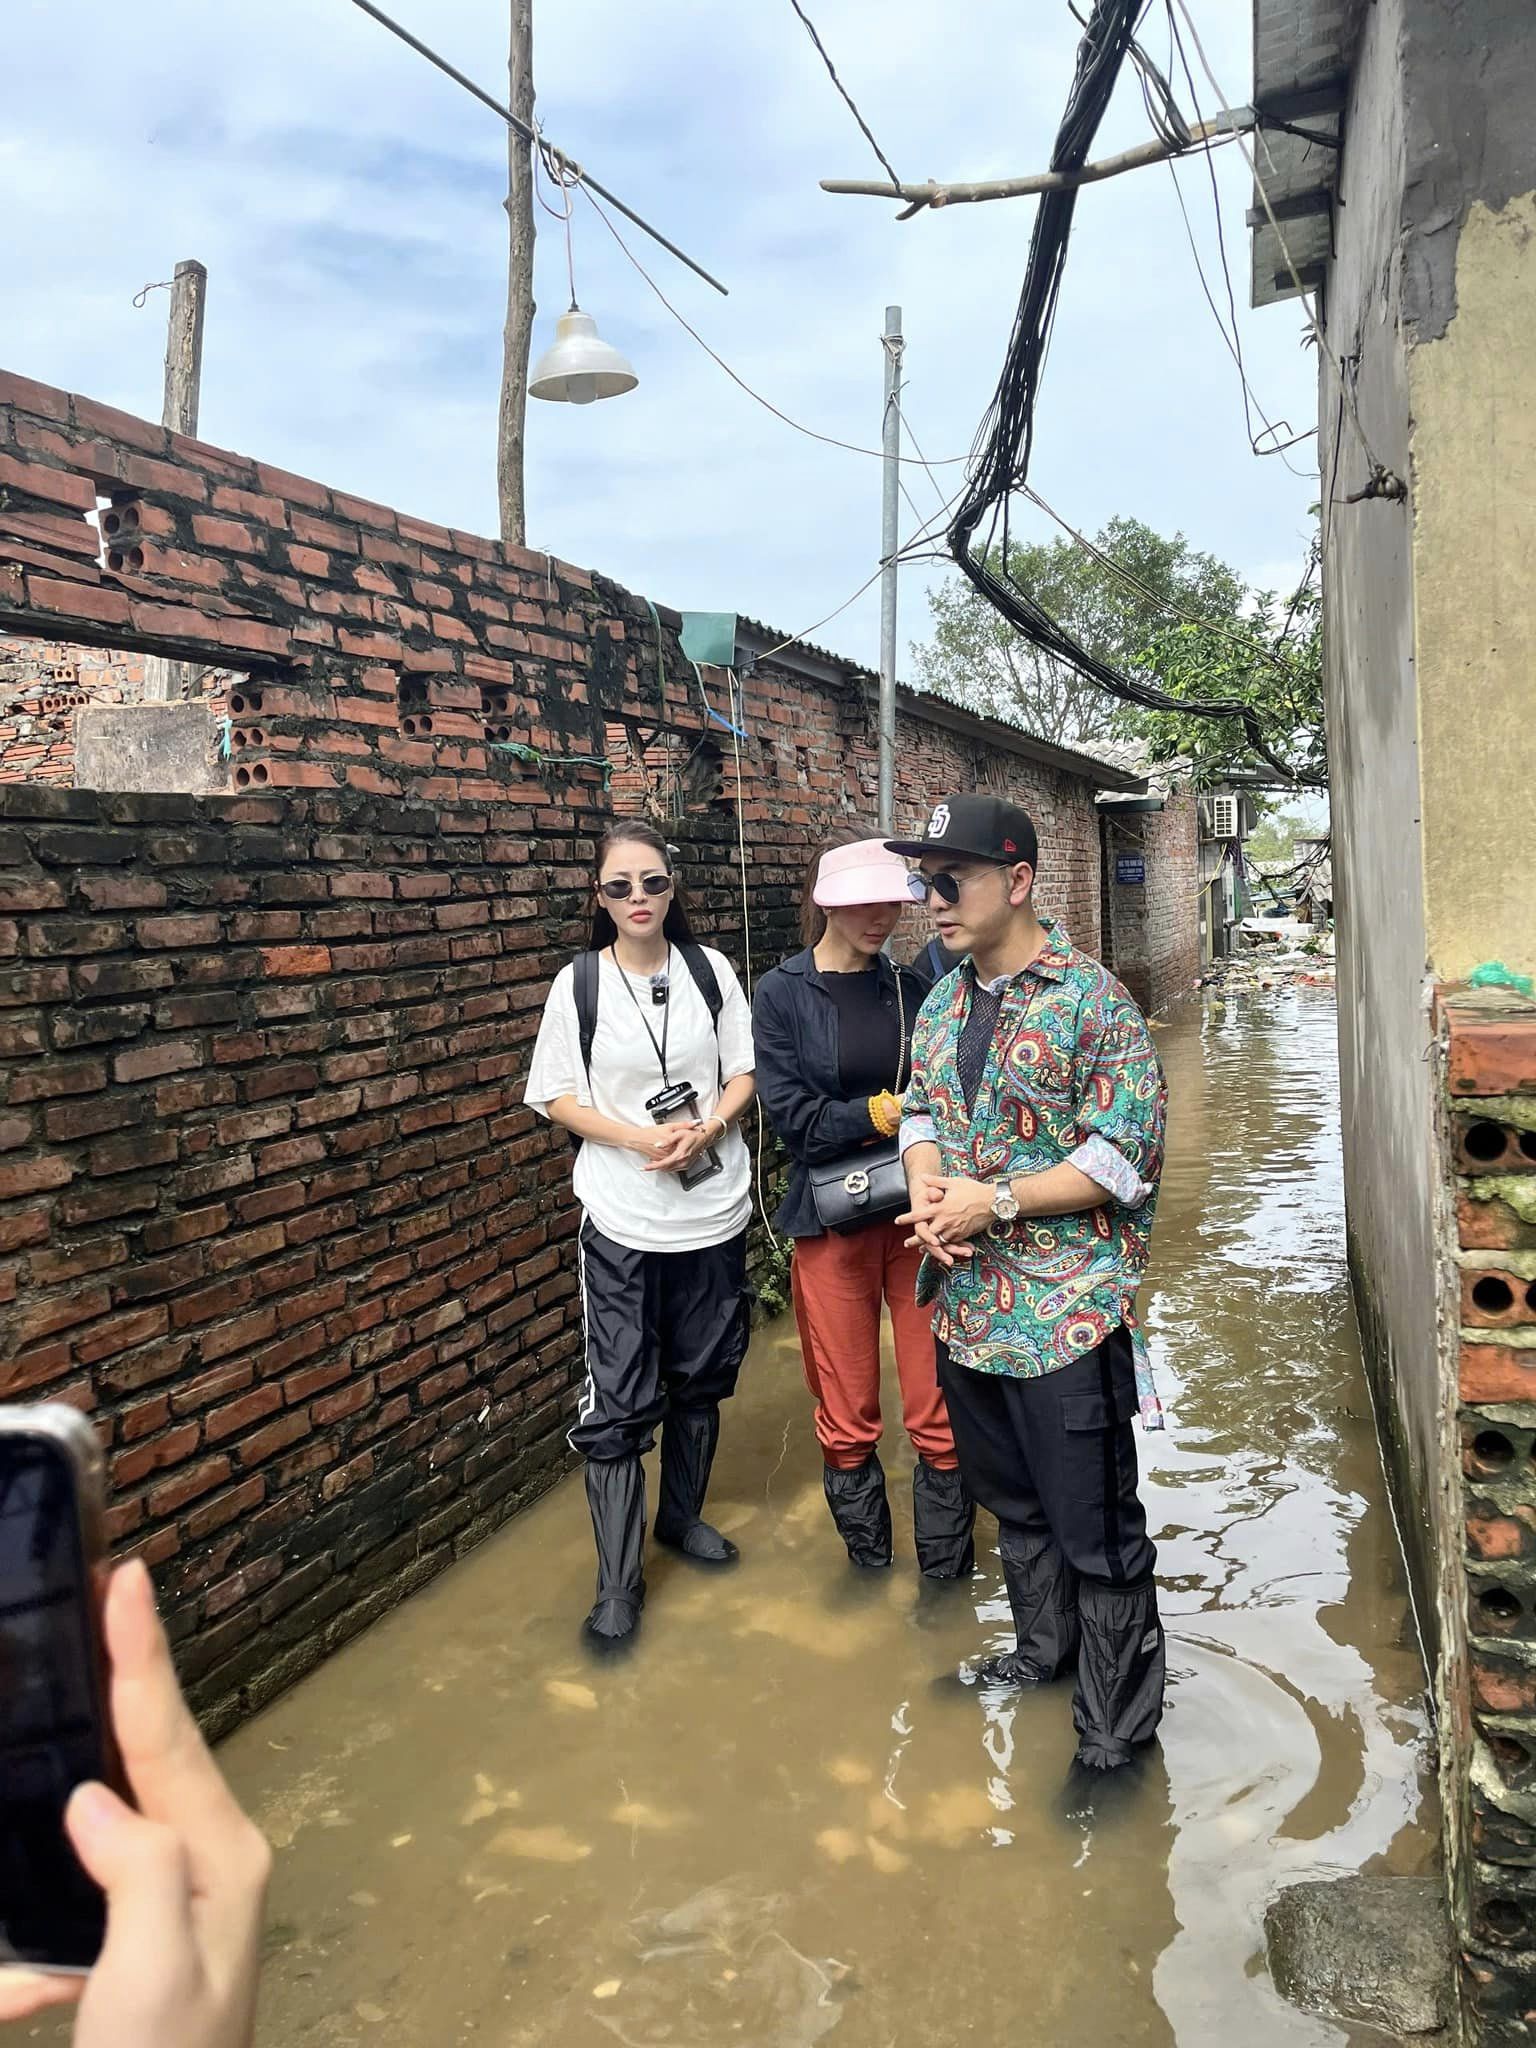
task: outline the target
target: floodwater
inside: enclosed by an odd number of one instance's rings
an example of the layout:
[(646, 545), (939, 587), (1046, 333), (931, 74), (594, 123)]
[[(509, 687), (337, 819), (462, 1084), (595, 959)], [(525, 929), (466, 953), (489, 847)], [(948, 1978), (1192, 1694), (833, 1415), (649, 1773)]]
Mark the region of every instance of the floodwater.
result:
[(1282, 1883), (1362, 1869), (1422, 1873), (1435, 1857), (1420, 1664), (1374, 1442), (1345, 1277), (1330, 994), (1300, 988), (1187, 1011), (1158, 1034), (1173, 1085), (1174, 1123), (1146, 1309), (1172, 1426), (1142, 1443), (1170, 1635), (1171, 1700), (1161, 1745), (1129, 1810), (1097, 1821), (1062, 1817), (1057, 1799), (1073, 1747), (1067, 1689), (1021, 1700), (933, 1682), (1010, 1630), (987, 1518), (974, 1586), (935, 1596), (920, 1590), (911, 1561), (906, 1446), (895, 1446), (898, 1567), (874, 1580), (850, 1575), (827, 1519), (791, 1320), (760, 1334), (725, 1431), (712, 1508), (745, 1557), (724, 1579), (656, 1555), (641, 1647), (623, 1664), (594, 1665), (578, 1643), (593, 1567), (581, 1484), (568, 1483), (237, 1734), (222, 1761), (278, 1847), (262, 2048), (432, 2048), (458, 2043), (650, 2048), (906, 2048), (973, 2040), (1022, 2047), (1380, 2042), (1286, 2007), (1263, 1964), (1262, 1906)]

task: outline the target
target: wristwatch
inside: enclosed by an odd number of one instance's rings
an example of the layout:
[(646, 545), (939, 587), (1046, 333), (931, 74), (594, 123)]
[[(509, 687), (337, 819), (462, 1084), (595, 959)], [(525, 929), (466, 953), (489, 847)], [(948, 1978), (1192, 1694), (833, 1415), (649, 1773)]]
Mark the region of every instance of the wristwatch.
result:
[(993, 1196), (992, 1213), (997, 1222), (1004, 1225), (1014, 1223), (1020, 1212), (1020, 1205), (1012, 1191), (1010, 1181), (1004, 1180), (998, 1183)]

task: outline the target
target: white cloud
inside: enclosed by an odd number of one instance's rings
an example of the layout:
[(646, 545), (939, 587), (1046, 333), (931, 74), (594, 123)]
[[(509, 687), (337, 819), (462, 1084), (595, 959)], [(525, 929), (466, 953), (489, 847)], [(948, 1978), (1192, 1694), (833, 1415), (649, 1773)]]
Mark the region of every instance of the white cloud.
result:
[[(440, 521), (493, 531), (495, 422), (505, 288), (504, 139), (494, 118), (342, 0), (165, 0), (126, 10), (111, 0), (10, 0), (6, 38), (14, 91), (0, 157), (0, 273), (6, 281), (4, 364), (146, 413), (158, 410), (164, 297), (135, 312), (133, 292), (193, 254), (211, 270), (202, 427), (208, 437)], [(882, 307), (905, 307), (909, 417), (931, 458), (967, 450), (1000, 368), (1034, 217), (1027, 203), (955, 208), (898, 226), (885, 203), (821, 195), (819, 176), (877, 173), (790, 7), (563, 0), (535, 20), (541, 115), (551, 135), (731, 286), (723, 301), (633, 231), (625, 237), (671, 299), (749, 381), (807, 425), (870, 446), (878, 444)], [(593, 217), (578, 207), (576, 258), (580, 297), (641, 372), (635, 395), (591, 410), (531, 406), (529, 497), (532, 540), (673, 604), (741, 610), (798, 630), (851, 594), (879, 553), (879, 467), (794, 434), (738, 391), (669, 318)], [(1034, 480), (1085, 527), (1131, 512), (1274, 582), (1299, 556), (1314, 484), (1247, 453), (1236, 374), (1202, 297), (1165, 169), (1090, 188), (1081, 199), (1039, 419)], [(1043, 166), (1067, 86), (1077, 31), (1066, 13), (977, 0), (960, 14), (910, 0), (818, 0), (817, 24), (877, 134), (904, 175), (987, 176)], [(1246, 313), (1246, 171), (1232, 148), (1216, 159), (1249, 371), (1268, 407), (1303, 426), (1314, 420), (1313, 368), (1293, 310)], [(475, 0), (392, 0), (402, 17), (493, 91), (503, 87), (505, 7)], [(1202, 32), (1231, 98), (1248, 97), (1247, 11), (1206, 0)], [(538, 347), (565, 295), (564, 250), (556, 224), (540, 216)], [(825, 633), (828, 642), (869, 660), (877, 632), (873, 591)], [(1124, 87), (1099, 142), (1109, 150), (1146, 132), (1139, 96)], [(1209, 272), (1217, 280), (1210, 194), (1191, 165), (1184, 186)], [(901, 640), (922, 637), (928, 569), (905, 579)], [(936, 508), (929, 478), (913, 468), (907, 484), (923, 518)]]

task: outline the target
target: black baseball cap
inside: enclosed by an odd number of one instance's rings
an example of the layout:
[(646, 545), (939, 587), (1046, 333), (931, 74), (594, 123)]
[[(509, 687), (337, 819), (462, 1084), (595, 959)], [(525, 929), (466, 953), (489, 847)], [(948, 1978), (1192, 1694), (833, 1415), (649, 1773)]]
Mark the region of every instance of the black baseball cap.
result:
[(885, 841), (888, 850), (906, 857), (919, 858), (942, 853), (1002, 863), (1027, 862), (1033, 869), (1038, 863), (1038, 840), (1034, 823), (1023, 809), (998, 797), (971, 794), (953, 794), (935, 804), (921, 839)]

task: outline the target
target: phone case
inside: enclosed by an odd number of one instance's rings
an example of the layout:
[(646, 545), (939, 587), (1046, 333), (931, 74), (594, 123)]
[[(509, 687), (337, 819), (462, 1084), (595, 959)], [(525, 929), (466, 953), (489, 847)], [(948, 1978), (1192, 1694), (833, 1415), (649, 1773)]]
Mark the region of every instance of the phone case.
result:
[[(65, 1453), (74, 1476), (74, 1492), (81, 1547), (90, 1583), (88, 1605), (94, 1689), (102, 1744), (102, 1762), (109, 1782), (122, 1798), (132, 1800), (113, 1735), (109, 1691), (109, 1669), (102, 1622), (103, 1601), (110, 1567), (105, 1530), (105, 1460), (91, 1423), (77, 1410), (64, 1403), (0, 1405), (0, 1440), (7, 1436), (45, 1437)], [(29, 1966), (46, 1974), (77, 1976), (88, 1974), (88, 1968), (62, 1964), (35, 1963)]]

